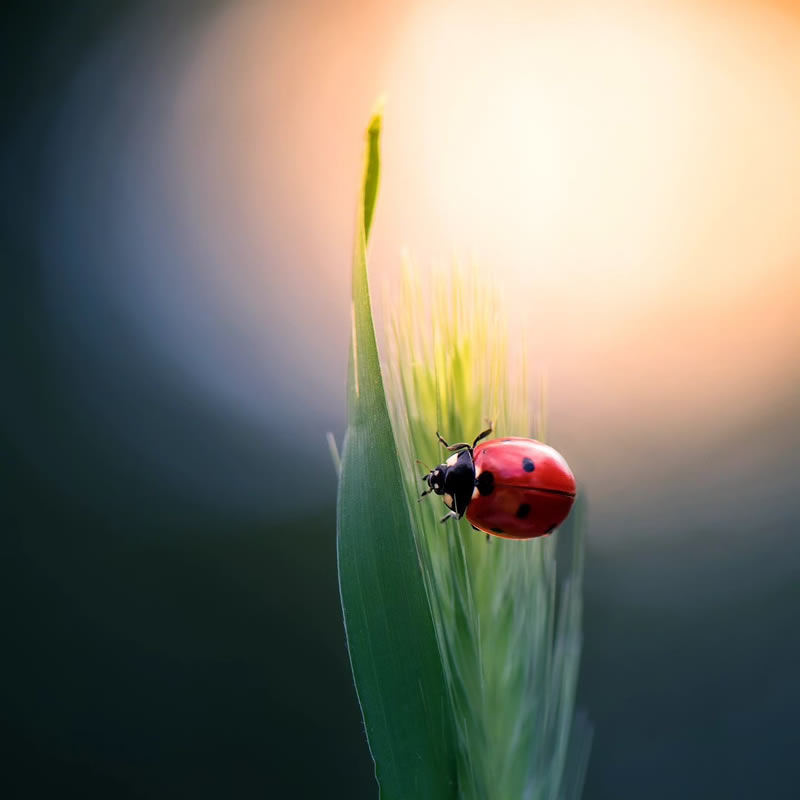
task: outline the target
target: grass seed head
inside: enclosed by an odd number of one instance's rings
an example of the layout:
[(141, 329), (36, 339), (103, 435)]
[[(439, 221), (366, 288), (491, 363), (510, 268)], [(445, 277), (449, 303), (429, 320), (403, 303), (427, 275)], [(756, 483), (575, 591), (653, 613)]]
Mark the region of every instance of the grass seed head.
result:
[[(434, 496), (418, 503), (421, 471), (416, 459), (435, 466), (447, 457), (434, 436), (437, 429), (449, 440), (470, 441), (491, 420), (496, 434), (544, 438), (544, 391), (541, 387), (534, 431), (531, 413), (533, 403), (524, 347), (512, 348), (498, 291), (485, 283), (477, 269), (454, 265), (426, 270), (423, 278), (408, 258), (404, 259), (402, 289), (393, 298), (387, 320), (386, 377), (387, 395), (404, 481), (404, 488), (447, 682), (458, 736), (459, 797), (471, 800), (546, 800), (579, 796), (588, 748), (588, 725), (573, 725), (575, 692), (580, 654), (582, 551), (579, 520), (553, 536), (527, 541), (487, 540), (464, 520), (438, 523), (444, 509)], [(556, 552), (569, 551), (569, 574), (560, 583), (556, 569)]]

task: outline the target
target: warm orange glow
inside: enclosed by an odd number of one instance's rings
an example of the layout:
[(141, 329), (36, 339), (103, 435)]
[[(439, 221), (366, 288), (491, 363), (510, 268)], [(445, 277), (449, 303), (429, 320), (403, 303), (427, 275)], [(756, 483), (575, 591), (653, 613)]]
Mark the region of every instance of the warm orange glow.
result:
[[(797, 382), (800, 233), (800, 29), (795, 15), (766, 4), (597, 3), (441, 3), (371, 9), (356, 5), (310, 21), (306, 12), (241, 3), (220, 19), (185, 72), (171, 130), (182, 168), (175, 181), (191, 226), (201, 241), (211, 218), (229, 234), (208, 236), (208, 247), (230, 248), (238, 271), (212, 277), (221, 301), (258, 318), (265, 298), (279, 286), (323, 328), (342, 322), (332, 311), (331, 297), (344, 309), (360, 126), (375, 94), (388, 94), (383, 190), (372, 250), (374, 274), (397, 273), (404, 244), (419, 261), (473, 256), (506, 285), (512, 314), (528, 324), (534, 363), (549, 372), (556, 431), (579, 451), (587, 438), (624, 436), (633, 462), (685, 435), (719, 436), (752, 414), (767, 414), (775, 396)], [(264, 268), (275, 248), (292, 248), (297, 270), (276, 272)], [(274, 335), (264, 319), (264, 337)]]

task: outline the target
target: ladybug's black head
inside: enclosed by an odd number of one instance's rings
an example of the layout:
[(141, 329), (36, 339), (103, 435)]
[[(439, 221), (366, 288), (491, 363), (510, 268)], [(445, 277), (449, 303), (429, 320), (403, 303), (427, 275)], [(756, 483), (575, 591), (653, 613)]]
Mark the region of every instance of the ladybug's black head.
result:
[(433, 492), (439, 495), (445, 494), (445, 479), (448, 468), (446, 464), (441, 464), (429, 473), (426, 477), (428, 485)]

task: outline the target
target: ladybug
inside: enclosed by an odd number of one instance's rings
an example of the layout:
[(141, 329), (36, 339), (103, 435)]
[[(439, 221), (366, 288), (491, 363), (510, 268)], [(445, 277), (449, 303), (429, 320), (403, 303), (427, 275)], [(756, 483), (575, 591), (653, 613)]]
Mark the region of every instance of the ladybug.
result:
[(536, 440), (519, 437), (507, 437), (479, 443), (493, 431), (489, 428), (478, 435), (471, 445), (467, 443), (448, 444), (437, 431), (438, 441), (454, 454), (422, 478), (428, 485), (419, 500), (431, 493), (439, 494), (450, 511), (440, 520), (461, 519), (465, 514), (474, 529), (506, 539), (530, 539), (550, 533), (568, 517), (576, 496), (576, 483), (573, 474), (564, 458), (554, 449)]

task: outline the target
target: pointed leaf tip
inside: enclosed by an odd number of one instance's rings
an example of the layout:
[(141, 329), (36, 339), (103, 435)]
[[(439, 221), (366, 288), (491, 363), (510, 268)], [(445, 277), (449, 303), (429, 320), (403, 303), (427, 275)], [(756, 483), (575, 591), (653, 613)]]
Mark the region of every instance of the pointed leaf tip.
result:
[(383, 120), (384, 98), (380, 97), (374, 106), (371, 118), (366, 133), (367, 138), (362, 193), (364, 228), (365, 237), (368, 241), (378, 193), (380, 170), (380, 140)]

